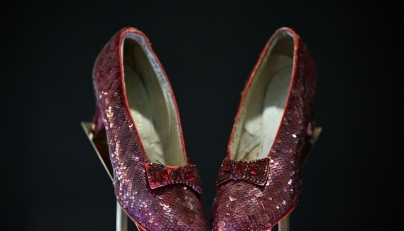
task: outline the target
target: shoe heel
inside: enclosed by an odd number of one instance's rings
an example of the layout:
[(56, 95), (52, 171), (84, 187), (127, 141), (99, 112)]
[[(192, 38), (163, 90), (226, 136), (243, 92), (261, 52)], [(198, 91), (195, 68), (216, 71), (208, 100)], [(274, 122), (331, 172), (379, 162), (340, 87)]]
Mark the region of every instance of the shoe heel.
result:
[[(98, 105), (97, 104), (95, 111), (92, 122), (80, 122), (88, 138), (110, 178), (113, 180), (113, 170), (109, 155), (105, 127)], [(116, 220), (116, 231), (127, 231), (128, 229), (127, 223), (128, 217), (121, 207), (117, 201)], [(140, 225), (134, 220), (136, 226), (139, 231), (148, 231)]]
[[(82, 127), (85, 133), (93, 147), (111, 180), (113, 179), (113, 174), (111, 162), (109, 157), (108, 148), (105, 130), (105, 126), (99, 109), (97, 104), (95, 111), (92, 122), (81, 122)], [(116, 231), (128, 231), (127, 222), (128, 218), (126, 214), (122, 209), (117, 201), (116, 220)], [(141, 231), (143, 230), (138, 228)]]
[(93, 139), (95, 140), (104, 141), (106, 142), (105, 126), (98, 104), (96, 104), (94, 116), (93, 114), (93, 121), (91, 127), (93, 135)]

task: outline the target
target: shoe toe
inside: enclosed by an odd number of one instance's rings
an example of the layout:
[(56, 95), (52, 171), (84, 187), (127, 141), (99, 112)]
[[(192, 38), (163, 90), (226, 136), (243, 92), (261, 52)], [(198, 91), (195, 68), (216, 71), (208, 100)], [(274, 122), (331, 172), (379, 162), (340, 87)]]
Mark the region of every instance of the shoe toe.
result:
[(180, 185), (169, 185), (164, 187), (153, 189), (145, 187), (140, 190), (133, 191), (127, 195), (128, 200), (121, 198), (117, 198), (121, 205), (129, 216), (143, 227), (150, 231), (159, 230), (207, 230), (208, 226), (207, 222), (200, 198), (198, 193), (186, 186)]
[[(242, 180), (234, 180), (225, 183), (219, 186), (213, 206), (211, 217), (211, 222), (212, 230), (217, 231), (226, 231), (251, 230), (258, 231), (271, 229), (279, 219), (279, 215), (283, 213), (284, 208), (277, 205), (278, 202), (273, 198), (269, 197), (266, 192), (267, 188), (264, 186), (255, 185)], [(275, 213), (268, 211), (275, 211)]]
[(208, 226), (207, 221), (200, 198), (198, 193), (186, 186), (180, 185), (174, 185), (161, 188), (155, 196), (155, 199), (151, 205), (156, 208), (154, 220), (164, 221), (162, 225), (163, 229), (158, 229), (156, 226), (156, 230), (208, 230)]

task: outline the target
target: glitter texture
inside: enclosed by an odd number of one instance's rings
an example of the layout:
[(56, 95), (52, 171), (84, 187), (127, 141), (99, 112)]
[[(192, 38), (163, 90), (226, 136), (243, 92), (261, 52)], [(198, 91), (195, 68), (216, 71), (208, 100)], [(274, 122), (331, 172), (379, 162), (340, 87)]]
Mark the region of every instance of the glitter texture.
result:
[[(123, 71), (121, 55), (121, 48), (125, 34), (132, 33), (143, 37), (149, 50), (151, 50), (147, 37), (141, 32), (133, 28), (124, 28), (112, 37), (103, 49), (97, 58), (93, 72), (93, 81), (99, 112), (93, 120), (97, 122), (93, 128), (101, 129), (105, 128), (110, 156), (113, 168), (114, 178), (113, 180), (116, 198), (119, 203), (130, 218), (146, 230), (152, 231), (163, 230), (207, 230), (208, 226), (202, 206), (200, 196), (196, 191), (181, 184), (171, 184), (153, 189), (149, 187), (145, 164), (150, 162), (142, 147), (140, 139), (129, 111), (123, 83)], [(152, 50), (154, 65), (161, 65)], [(175, 100), (171, 91), (174, 104), (176, 108)], [(103, 132), (96, 129), (95, 133)], [(185, 155), (187, 165), (189, 161)], [(164, 76), (167, 85), (168, 79)]]
[[(234, 178), (218, 185), (216, 197), (212, 208), (211, 219), (212, 231), (233, 231), (250, 230), (259, 231), (270, 230), (283, 218), (293, 211), (297, 204), (302, 187), (302, 179), (301, 168), (311, 146), (311, 137), (314, 126), (313, 115), (313, 109), (317, 80), (317, 73), (311, 55), (297, 34), (289, 28), (282, 28), (274, 34), (281, 32), (293, 35), (295, 48), (294, 53), (294, 63), (292, 81), (283, 117), (272, 147), (267, 156), (270, 160), (269, 165), (268, 177), (264, 185), (260, 185)], [(263, 60), (275, 35), (268, 41), (253, 71), (254, 73)], [(255, 74), (251, 74), (243, 93), (238, 114), (242, 111), (243, 101)], [(223, 165), (220, 170), (219, 175), (223, 174)], [(228, 159), (232, 158), (229, 150)]]
[(202, 190), (201, 181), (195, 165), (178, 166), (174, 167), (166, 166), (161, 164), (151, 163), (146, 163), (146, 171), (150, 188), (153, 189), (165, 186), (171, 184), (183, 184), (188, 186), (192, 188), (201, 194)]
[(219, 185), (229, 180), (234, 179), (241, 179), (259, 185), (264, 185), (267, 179), (269, 168), (269, 158), (259, 159), (261, 160), (245, 161), (236, 161), (225, 158), (222, 163), (221, 167), (219, 171), (219, 176), (216, 181), (216, 185)]

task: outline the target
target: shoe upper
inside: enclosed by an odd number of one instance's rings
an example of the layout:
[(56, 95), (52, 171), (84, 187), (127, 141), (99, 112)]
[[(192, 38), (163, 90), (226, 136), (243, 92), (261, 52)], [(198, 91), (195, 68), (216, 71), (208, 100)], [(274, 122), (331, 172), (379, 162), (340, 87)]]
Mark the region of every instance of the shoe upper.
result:
[[(199, 193), (200, 179), (194, 166), (189, 164), (184, 147), (177, 109), (170, 85), (162, 67), (152, 50), (146, 36), (141, 32), (133, 28), (124, 28), (112, 37), (100, 53), (96, 61), (93, 72), (93, 80), (96, 97), (106, 132), (110, 156), (114, 174), (113, 181), (116, 198), (130, 218), (148, 230), (207, 230), (207, 224)], [(130, 83), (125, 80), (125, 75), (129, 73), (127, 68), (123, 62), (125, 49), (123, 44), (127, 39), (132, 40), (136, 37), (139, 46), (131, 48), (147, 51), (143, 59), (134, 65), (149, 65), (153, 68), (144, 71), (155, 72), (157, 83), (151, 83), (157, 86), (156, 90), (148, 88), (137, 88), (137, 86), (153, 80), (138, 79)], [(161, 98), (169, 102), (154, 100), (153, 97)], [(160, 117), (161, 113), (167, 112), (168, 116)], [(128, 98), (133, 98), (134, 107)], [(174, 141), (170, 140), (172, 136), (177, 136)], [(139, 69), (139, 75), (146, 74)], [(130, 90), (136, 91), (132, 97)], [(149, 117), (153, 112), (156, 117)], [(144, 98), (151, 101), (140, 101)], [(165, 165), (178, 165), (169, 167)], [(138, 111), (132, 111), (133, 107)], [(151, 187), (151, 181), (155, 187)], [(132, 60), (127, 63), (138, 61)]]
[[(228, 148), (228, 156), (220, 166), (216, 197), (212, 208), (211, 219), (212, 230), (222, 231), (227, 230), (269, 230), (292, 211), (297, 204), (302, 187), (302, 180), (301, 169), (312, 144), (312, 135), (314, 126), (313, 113), (313, 108), (317, 82), (317, 74), (313, 60), (305, 45), (294, 31), (288, 28), (280, 28), (269, 41), (263, 51), (251, 75), (243, 92), (239, 110), (236, 117)], [(274, 75), (287, 75), (287, 67), (283, 65), (282, 57), (271, 57), (279, 54), (276, 44), (289, 37), (293, 43), (287, 50), (291, 55), (289, 73), (290, 79), (284, 83), (280, 82), (278, 86), (287, 86), (285, 100), (274, 107), (267, 106), (262, 109), (262, 104), (272, 105), (271, 100), (263, 96), (266, 90), (270, 91), (268, 83), (276, 81)], [(284, 94), (276, 86), (273, 90), (277, 94)], [(265, 82), (265, 87), (260, 91), (260, 85)], [(280, 67), (274, 70), (271, 65)], [(277, 110), (281, 107), (281, 115)]]

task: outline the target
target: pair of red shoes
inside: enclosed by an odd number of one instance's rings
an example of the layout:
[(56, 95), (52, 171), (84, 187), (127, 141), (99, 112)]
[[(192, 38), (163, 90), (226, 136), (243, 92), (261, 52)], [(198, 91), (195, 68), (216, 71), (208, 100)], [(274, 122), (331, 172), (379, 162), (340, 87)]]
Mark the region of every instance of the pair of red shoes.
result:
[[(145, 230), (208, 230), (208, 225), (199, 195), (201, 191), (201, 180), (195, 165), (189, 163), (184, 144), (180, 120), (173, 92), (162, 66), (154, 53), (146, 36), (135, 28), (124, 28), (112, 37), (98, 56), (93, 72), (93, 80), (97, 104), (97, 108), (92, 125), (92, 135), (94, 141), (106, 140), (104, 147), (111, 164), (108, 168), (112, 171), (116, 198), (123, 209), (139, 228)], [(314, 131), (313, 107), (317, 82), (317, 75), (313, 60), (305, 45), (294, 31), (288, 28), (281, 28), (274, 34), (265, 47), (245, 87), (228, 146), (228, 154), (220, 167), (217, 182), (217, 193), (212, 209), (211, 226), (212, 230), (269, 230), (292, 211), (297, 204), (302, 186), (301, 168), (313, 143)]]

